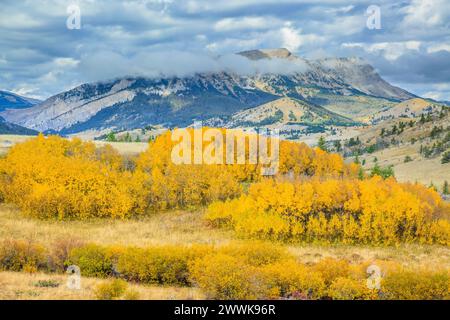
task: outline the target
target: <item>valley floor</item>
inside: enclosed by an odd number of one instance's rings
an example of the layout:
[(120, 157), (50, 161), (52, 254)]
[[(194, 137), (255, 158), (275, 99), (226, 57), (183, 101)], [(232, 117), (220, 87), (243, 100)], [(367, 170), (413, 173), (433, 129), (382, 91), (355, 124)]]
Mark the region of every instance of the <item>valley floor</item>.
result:
[[(70, 221), (40, 220), (26, 217), (14, 206), (0, 203), (0, 242), (4, 240), (28, 240), (50, 247), (59, 242), (69, 239), (74, 239), (87, 243), (106, 245), (141, 246), (207, 244), (219, 246), (233, 242), (247, 242), (247, 239), (237, 239), (233, 231), (212, 227), (203, 219), (203, 210), (189, 211), (182, 210), (156, 213), (143, 217), (125, 220), (103, 219), (95, 219)], [(308, 265), (328, 257), (347, 260), (356, 264), (381, 260), (393, 262), (413, 268), (444, 269), (450, 270), (450, 248), (436, 245), (403, 244), (398, 246), (380, 247), (358, 245), (352, 246), (346, 245), (292, 244), (279, 243), (280, 247), (285, 245), (298, 261)], [(82, 289), (76, 291), (66, 288), (67, 275), (59, 274), (0, 272), (0, 299), (94, 299), (94, 287), (105, 280), (82, 277)], [(445, 179), (449, 180), (450, 167), (438, 166), (431, 160), (419, 160), (407, 163), (403, 162), (404, 157), (413, 151), (400, 148), (386, 149), (367, 156), (367, 166), (373, 165), (372, 158), (376, 156), (381, 165), (393, 164), (396, 175), (399, 180), (419, 181), (425, 183), (432, 181), (437, 184)], [(131, 284), (132, 289), (138, 292), (141, 299), (204, 299), (203, 293), (197, 288), (182, 288), (150, 286)], [(143, 143), (118, 143), (114, 145), (123, 153), (136, 153), (147, 145)], [(2, 136), (0, 140), (0, 147), (7, 149), (13, 144), (28, 137)], [(40, 280), (58, 284), (54, 287), (42, 285)]]

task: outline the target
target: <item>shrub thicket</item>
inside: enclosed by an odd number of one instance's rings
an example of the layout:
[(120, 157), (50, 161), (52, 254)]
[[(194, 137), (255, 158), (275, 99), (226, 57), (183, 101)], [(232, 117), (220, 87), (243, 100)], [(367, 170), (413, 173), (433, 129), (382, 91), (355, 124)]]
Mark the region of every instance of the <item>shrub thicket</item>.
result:
[(389, 245), (401, 242), (437, 243), (445, 245), (450, 244), (450, 206), (441, 199), (438, 193), (421, 185), (403, 184), (396, 182), (393, 178), (384, 180), (378, 176), (366, 180), (330, 179), (326, 180), (312, 179), (295, 182), (267, 179), (252, 185), (247, 193), (236, 199), (224, 202), (214, 202), (208, 208), (206, 219), (219, 226), (229, 226), (242, 235), (260, 238), (309, 241), (379, 244)]
[(47, 258), (46, 260), (47, 254), (45, 247), (42, 246), (31, 241), (13, 240), (4, 240), (0, 245), (0, 270), (35, 272), (46, 268)]
[[(307, 265), (300, 263), (288, 252), (270, 244), (251, 242), (246, 244), (232, 243), (221, 247), (203, 246), (169, 246), (140, 248), (132, 247), (104, 247), (92, 244), (76, 247), (70, 250), (68, 264), (77, 264), (84, 276), (118, 279), (100, 284), (94, 291), (97, 299), (139, 299), (138, 293), (128, 289), (125, 280), (146, 284), (154, 284), (175, 286), (198, 286), (207, 297), (213, 299), (398, 299), (446, 299), (450, 297), (449, 287), (450, 275), (448, 270), (429, 270), (403, 267), (397, 263), (384, 261), (366, 262), (359, 264), (351, 264), (347, 261), (327, 258), (316, 263)], [(49, 271), (49, 251), (37, 243), (14, 240), (0, 243), (0, 269), (14, 271)], [(368, 275), (365, 270), (373, 262), (381, 268), (380, 289), (369, 289), (366, 283)]]
[(41, 135), (36, 138), (14, 146), (9, 152), (5, 158), (0, 160), (0, 193), (5, 201), (15, 203), (28, 215), (40, 218), (51, 218), (55, 217), (59, 219), (74, 218), (82, 219), (94, 217), (115, 217), (122, 218), (135, 214), (142, 213), (145, 205), (143, 201), (145, 185), (138, 172), (133, 173), (123, 168), (122, 158), (110, 145), (97, 149), (93, 143), (87, 143), (77, 139), (68, 140), (57, 137), (45, 137)]
[[(70, 218), (85, 219), (95, 217), (105, 217), (124, 218), (150, 211), (174, 208), (193, 208), (205, 205), (217, 200), (222, 201), (239, 196), (242, 192), (242, 182), (254, 182), (261, 178), (261, 164), (230, 165), (220, 164), (174, 164), (171, 157), (172, 151), (178, 142), (173, 140), (169, 131), (150, 143), (148, 151), (142, 153), (136, 159), (122, 156), (109, 145), (98, 148), (92, 143), (82, 141), (78, 139), (68, 140), (55, 136), (45, 137), (41, 135), (12, 147), (4, 159), (0, 159), (0, 198), (17, 205), (27, 214), (34, 217), (66, 219)], [(281, 141), (280, 146), (280, 174), (332, 177), (353, 176), (358, 170), (354, 165), (346, 165), (339, 155), (326, 153), (318, 149), (312, 149), (303, 144)], [(205, 142), (202, 150), (207, 150), (209, 144)], [(224, 152), (223, 163), (226, 163), (226, 152)], [(195, 130), (190, 130), (188, 134), (193, 135)], [(248, 146), (246, 158), (248, 162)], [(221, 134), (226, 135), (223, 129)]]

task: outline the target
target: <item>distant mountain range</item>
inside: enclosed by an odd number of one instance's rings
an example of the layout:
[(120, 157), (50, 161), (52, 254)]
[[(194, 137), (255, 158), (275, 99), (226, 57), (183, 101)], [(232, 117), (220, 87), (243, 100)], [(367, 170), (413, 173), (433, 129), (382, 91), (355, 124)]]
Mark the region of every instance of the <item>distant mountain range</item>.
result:
[(357, 58), (332, 58), (316, 60), (307, 60), (296, 56), (284, 49), (244, 51), (238, 54), (249, 59), (249, 63), (255, 60), (274, 59), (293, 64), (301, 62), (307, 67), (301, 72), (287, 72), (283, 74), (268, 73), (245, 75), (229, 72), (203, 73), (185, 77), (165, 77), (159, 78), (129, 77), (96, 83), (84, 84), (71, 90), (56, 95), (37, 105), (20, 108), (5, 107), (0, 109), (0, 115), (10, 122), (39, 131), (67, 134), (83, 132), (89, 130), (130, 130), (151, 125), (158, 125), (166, 127), (181, 127), (191, 125), (194, 120), (203, 120), (208, 123), (231, 127), (285, 124), (306, 126), (311, 125), (349, 125), (357, 123), (371, 115), (390, 108), (400, 102), (417, 97), (411, 93), (391, 85), (380, 77), (372, 66)]
[(41, 102), (43, 102), (39, 100), (25, 97), (9, 92), (0, 90), (0, 111), (4, 111), (7, 109), (19, 109), (28, 108)]
[[(40, 100), (24, 97), (18, 95), (10, 92), (4, 91), (0, 91), (0, 111), (4, 111), (8, 109), (22, 109), (29, 108), (41, 102)], [(29, 129), (19, 125), (8, 122), (2, 117), (0, 117), (0, 134), (28, 135), (35, 135), (39, 132)]]

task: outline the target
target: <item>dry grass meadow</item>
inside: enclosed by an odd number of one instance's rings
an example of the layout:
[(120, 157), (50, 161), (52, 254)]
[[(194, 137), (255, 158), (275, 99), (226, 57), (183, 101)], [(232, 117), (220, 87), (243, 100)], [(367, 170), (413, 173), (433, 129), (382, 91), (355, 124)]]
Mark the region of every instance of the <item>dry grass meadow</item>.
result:
[[(73, 221), (39, 220), (23, 216), (19, 211), (10, 205), (1, 204), (0, 209), (0, 241), (6, 239), (26, 239), (49, 245), (53, 244), (62, 239), (73, 238), (85, 242), (105, 245), (144, 246), (155, 245), (182, 245), (199, 244), (222, 245), (237, 241), (245, 242), (247, 239), (235, 239), (231, 231), (211, 227), (202, 219), (203, 211), (172, 211), (154, 214), (143, 218), (123, 220), (111, 219), (102, 219), (83, 221)], [(450, 249), (439, 245), (427, 245), (405, 244), (394, 247), (381, 247), (346, 245), (330, 245), (326, 246), (310, 244), (288, 244), (289, 251), (304, 263), (312, 263), (327, 257), (349, 260), (356, 263), (364, 261), (379, 260), (398, 262), (406, 266), (419, 267), (431, 267), (435, 264), (450, 269)]]
[[(82, 277), (81, 282), (81, 289), (77, 290), (67, 288), (67, 283), (68, 277), (64, 275), (38, 273), (8, 272), (0, 272), (0, 300), (88, 300), (95, 299), (95, 295), (94, 291), (96, 286), (109, 280)], [(185, 287), (169, 287), (147, 286), (131, 284), (128, 287), (139, 294), (139, 299), (148, 300), (182, 300), (202, 299), (203, 295), (198, 289)], [(42, 286), (41, 282), (51, 282), (56, 287)]]
[[(39, 220), (25, 217), (16, 209), (9, 205), (2, 204), (0, 208), (0, 241), (7, 239), (26, 239), (41, 243), (47, 246), (52, 246), (60, 240), (71, 238), (85, 242), (109, 245), (143, 246), (173, 244), (209, 244), (220, 245), (232, 242), (245, 242), (245, 239), (233, 239), (231, 232), (211, 228), (202, 219), (202, 212), (177, 211), (155, 214), (141, 219), (123, 220), (104, 219), (85, 221), (59, 221)], [(408, 267), (441, 268), (450, 269), (450, 249), (442, 246), (405, 244), (395, 247), (350, 246), (345, 245), (325, 246), (310, 244), (287, 245), (290, 252), (302, 263), (313, 264), (327, 257), (347, 260), (353, 263), (384, 261), (389, 262), (396, 262)], [(0, 299), (95, 299), (94, 290), (97, 285), (108, 280), (82, 277), (81, 290), (68, 289), (66, 285), (68, 276), (63, 274), (28, 273), (20, 272), (0, 272)], [(138, 293), (140, 299), (201, 299), (205, 297), (198, 288), (155, 286), (131, 284), (128, 286)], [(50, 281), (59, 285), (56, 287), (41, 287), (38, 281)]]

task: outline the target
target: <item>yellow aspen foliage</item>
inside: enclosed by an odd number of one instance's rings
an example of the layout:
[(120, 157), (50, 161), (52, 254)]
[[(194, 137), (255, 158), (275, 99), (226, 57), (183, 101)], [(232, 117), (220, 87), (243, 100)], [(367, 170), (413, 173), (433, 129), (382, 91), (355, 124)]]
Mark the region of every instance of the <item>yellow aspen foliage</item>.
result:
[[(177, 208), (190, 209), (207, 206), (206, 219), (215, 225), (228, 227), (247, 237), (312, 242), (382, 244), (388, 245), (404, 242), (434, 243), (450, 245), (450, 208), (435, 191), (418, 184), (401, 184), (392, 178), (385, 180), (377, 176), (361, 180), (357, 179), (359, 166), (345, 163), (342, 157), (290, 141), (279, 141), (279, 169), (274, 177), (261, 177), (261, 168), (266, 164), (258, 162), (235, 163), (243, 156), (248, 160), (256, 137), (237, 130), (232, 135), (233, 148), (232, 161), (227, 161), (226, 143), (214, 149), (210, 143), (229, 138), (229, 131), (214, 129), (214, 139), (207, 139), (209, 128), (187, 130), (183, 133), (191, 142), (199, 135), (204, 137), (200, 145), (193, 143), (181, 151), (181, 159), (189, 160), (184, 164), (173, 160), (173, 154), (180, 142), (168, 131), (149, 144), (149, 149), (135, 158), (123, 156), (110, 146), (98, 147), (91, 143), (75, 139), (69, 140), (54, 136), (46, 137), (41, 135), (11, 148), (7, 155), (0, 160), (0, 198), (21, 208), (24, 213), (32, 217), (66, 219), (87, 219), (93, 217), (125, 218), (153, 211)], [(198, 148), (201, 160), (209, 155), (210, 159), (205, 163), (198, 160)], [(246, 146), (243, 154), (236, 149), (239, 144)], [(268, 149), (275, 145), (275, 139), (270, 137)]]
[(294, 240), (301, 241), (317, 241), (390, 245), (403, 242), (438, 243), (444, 245), (450, 244), (450, 206), (442, 200), (436, 192), (425, 187), (399, 183), (393, 179), (384, 180), (377, 176), (366, 180), (348, 179), (331, 179), (324, 180), (313, 178), (289, 182), (275, 179), (265, 179), (250, 186), (248, 192), (237, 199), (228, 202), (211, 204), (206, 213), (206, 219), (214, 223), (231, 227), (241, 234), (261, 238)]
[[(196, 163), (196, 149), (194, 141), (198, 134), (205, 135), (210, 128), (205, 127), (201, 129), (185, 129), (183, 133), (188, 142), (181, 156), (187, 163), (174, 163), (172, 156), (173, 149), (181, 144), (178, 140), (173, 141), (172, 132), (168, 131), (158, 137), (150, 143), (148, 151), (142, 153), (137, 160), (137, 170), (147, 174), (151, 191), (148, 199), (150, 208), (154, 210), (174, 208), (186, 208), (206, 205), (216, 200), (225, 200), (235, 198), (242, 194), (242, 183), (249, 183), (261, 181), (261, 169), (263, 165), (260, 161), (253, 164), (249, 162), (250, 156), (250, 142), (252, 135), (239, 130), (233, 130), (233, 136), (234, 154), (231, 162), (227, 162), (226, 151), (228, 131), (221, 129), (215, 129), (223, 142), (218, 153), (223, 160), (216, 164)], [(318, 149), (312, 149), (305, 144), (286, 141), (280, 141), (279, 166), (278, 176), (310, 176), (319, 175), (325, 177), (331, 177), (356, 176), (358, 169), (353, 168), (354, 165), (346, 165), (341, 157), (335, 153), (331, 155)], [(239, 155), (237, 148), (240, 137), (244, 143), (244, 163), (238, 163)], [(204, 160), (204, 153), (210, 146), (211, 142), (203, 140), (199, 151)], [(256, 218), (261, 224), (265, 224), (269, 229), (270, 223), (263, 220), (269, 218), (264, 215)], [(276, 215), (273, 219), (275, 229), (284, 228), (277, 221)], [(279, 210), (283, 210), (283, 199), (279, 199)], [(263, 194), (259, 200), (263, 201)], [(268, 139), (269, 146), (272, 141)], [(278, 233), (274, 230), (269, 232)]]
[(0, 162), (0, 192), (5, 201), (15, 203), (28, 215), (40, 218), (76, 218), (83, 219), (91, 217), (113, 217), (124, 218), (137, 213), (142, 213), (144, 204), (141, 198), (145, 195), (144, 188), (140, 178), (124, 168), (122, 157), (110, 147), (97, 148), (91, 143), (85, 143), (78, 139), (68, 140), (53, 136), (47, 138), (41, 135), (36, 138), (15, 146), (10, 151)]
[[(27, 214), (35, 217), (64, 219), (69, 218), (86, 219), (90, 217), (108, 217), (123, 218), (147, 212), (176, 208), (195, 208), (207, 205), (214, 201), (224, 201), (240, 197), (247, 185), (260, 181), (262, 167), (268, 165), (257, 157), (250, 161), (252, 157), (260, 155), (262, 151), (253, 149), (261, 137), (238, 130), (231, 131), (222, 129), (186, 129), (178, 138), (183, 136), (192, 144), (181, 150), (181, 157), (187, 163), (177, 163), (172, 157), (180, 142), (172, 136), (176, 131), (164, 133), (151, 142), (148, 150), (142, 153), (135, 159), (121, 155), (109, 145), (102, 147), (76, 139), (69, 140), (55, 136), (45, 137), (41, 135), (36, 138), (14, 146), (0, 162), (0, 197), (5, 201), (17, 204)], [(258, 215), (251, 214), (247, 217), (255, 222), (254, 235), (271, 233), (276, 237), (283, 237), (289, 230), (289, 223), (279, 216), (302, 220), (304, 215), (317, 205), (327, 208), (333, 205), (333, 190), (319, 194), (322, 200), (319, 205), (314, 201), (291, 201), (295, 188), (289, 183), (285, 183), (276, 203), (271, 203), (271, 191), (264, 193), (265, 188), (260, 189), (261, 193), (254, 203), (258, 208)], [(339, 178), (356, 176), (357, 170), (350, 165), (346, 165), (340, 156), (310, 148), (304, 144), (280, 140), (278, 177), (332, 177)], [(267, 138), (268, 153), (274, 152), (275, 138)], [(312, 195), (319, 185), (305, 186), (304, 192)], [(274, 207), (274, 212), (267, 213), (264, 207), (269, 204)], [(200, 134), (201, 144), (197, 146), (195, 140)], [(232, 150), (231, 157), (226, 151), (230, 145)], [(303, 232), (302, 227), (296, 227), (297, 232)], [(244, 146), (244, 152), (237, 147)], [(222, 140), (223, 144), (213, 144)]]

